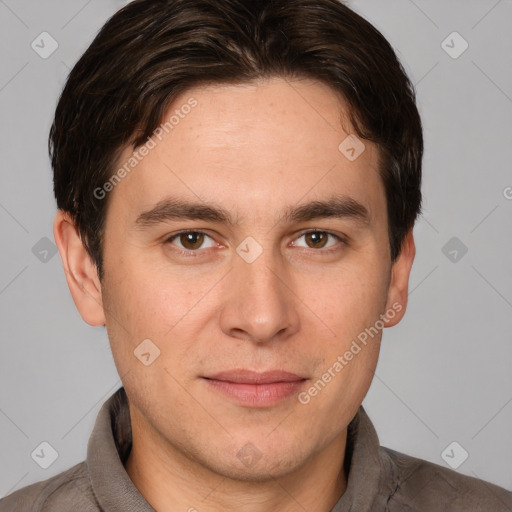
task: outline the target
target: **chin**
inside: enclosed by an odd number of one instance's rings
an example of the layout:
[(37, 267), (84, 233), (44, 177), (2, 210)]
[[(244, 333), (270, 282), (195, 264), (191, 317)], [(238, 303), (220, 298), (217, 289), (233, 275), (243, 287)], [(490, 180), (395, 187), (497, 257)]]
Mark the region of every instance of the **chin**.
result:
[[(262, 457), (257, 463), (250, 467), (245, 467), (238, 463), (234, 465), (227, 463), (224, 465), (217, 465), (213, 468), (214, 472), (235, 481), (261, 483), (267, 483), (286, 476), (292, 473), (300, 467), (299, 461), (266, 460)], [(272, 454), (272, 458), (276, 458), (276, 454)]]
[(272, 481), (292, 473), (300, 468), (309, 457), (299, 447), (278, 445), (269, 442), (263, 438), (258, 444), (261, 448), (256, 448), (256, 443), (246, 442), (238, 443), (228, 448), (224, 452), (225, 456), (214, 461), (211, 459), (203, 462), (216, 473), (233, 480), (239, 481), (261, 483)]

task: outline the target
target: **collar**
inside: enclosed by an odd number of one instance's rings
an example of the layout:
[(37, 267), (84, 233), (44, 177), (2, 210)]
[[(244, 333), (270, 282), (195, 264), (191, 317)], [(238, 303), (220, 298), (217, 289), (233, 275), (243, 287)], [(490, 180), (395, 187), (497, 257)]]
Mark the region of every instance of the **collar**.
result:
[(124, 464), (130, 452), (132, 441), (131, 426), (127, 396), (123, 386), (104, 403), (99, 412), (91, 435), (88, 442), (86, 463), (87, 463), (93, 491), (102, 510), (106, 512), (155, 512), (135, 486), (124, 468)]
[[(104, 512), (155, 512), (131, 481), (124, 467), (125, 462), (131, 450), (132, 437), (127, 395), (122, 386), (105, 402), (99, 412), (88, 444), (86, 461), (94, 494)], [(359, 410), (349, 425), (347, 435), (346, 464), (348, 471), (348, 477), (346, 490), (331, 512), (370, 512), (377, 509), (384, 509), (387, 501), (394, 490), (393, 479), (385, 477), (391, 468), (385, 466), (385, 460), (382, 456), (378, 436), (372, 423), (361, 405)]]

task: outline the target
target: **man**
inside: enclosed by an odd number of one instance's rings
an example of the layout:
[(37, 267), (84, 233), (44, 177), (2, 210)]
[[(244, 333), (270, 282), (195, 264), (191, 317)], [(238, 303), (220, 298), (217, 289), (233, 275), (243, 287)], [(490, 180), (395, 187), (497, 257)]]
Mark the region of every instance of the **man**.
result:
[(383, 329), (397, 324), (406, 312), (409, 275), (415, 255), (412, 227), (421, 209), (422, 130), (412, 87), (389, 44), (376, 29), (337, 0), (137, 0), (109, 20), (72, 71), (59, 102), (50, 138), (57, 206), (54, 233), (72, 296), (84, 321), (95, 326), (105, 325), (123, 386), (102, 406), (89, 442), (86, 461), (51, 479), (23, 488), (0, 501), (0, 511), (271, 511), (512, 511), (512, 493), (490, 484), (380, 446), (375, 430), (361, 405), (376, 368)]

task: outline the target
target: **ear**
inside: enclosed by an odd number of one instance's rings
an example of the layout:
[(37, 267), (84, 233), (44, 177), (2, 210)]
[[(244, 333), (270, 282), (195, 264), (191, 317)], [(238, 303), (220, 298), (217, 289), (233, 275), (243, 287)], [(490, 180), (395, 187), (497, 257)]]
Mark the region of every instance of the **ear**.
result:
[(408, 287), (410, 274), (416, 251), (413, 235), (412, 227), (404, 239), (400, 253), (391, 270), (391, 276), (386, 305), (386, 311), (393, 311), (396, 313), (392, 318), (391, 315), (387, 315), (386, 327), (391, 327), (399, 323), (403, 317), (405, 313), (408, 301)]
[(59, 209), (54, 220), (54, 237), (61, 257), (68, 285), (75, 304), (81, 316), (85, 322), (93, 326), (101, 326), (106, 324), (103, 308), (101, 286), (96, 267), (86, 250), (82, 242), (77, 229), (69, 214)]

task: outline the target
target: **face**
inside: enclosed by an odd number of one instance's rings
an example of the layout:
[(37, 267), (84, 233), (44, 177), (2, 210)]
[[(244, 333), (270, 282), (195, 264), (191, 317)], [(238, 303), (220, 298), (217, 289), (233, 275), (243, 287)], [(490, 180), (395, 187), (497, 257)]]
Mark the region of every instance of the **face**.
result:
[[(378, 149), (366, 140), (363, 153), (349, 141), (339, 147), (349, 134), (348, 123), (340, 123), (346, 107), (327, 86), (315, 82), (274, 79), (245, 85), (213, 86), (191, 89), (176, 100), (165, 119), (176, 113), (167, 130), (159, 130), (135, 164), (110, 191), (104, 242), (104, 279), (101, 285), (101, 303), (115, 362), (129, 398), (133, 427), (158, 441), (163, 459), (175, 452), (221, 475), (245, 479), (264, 479), (290, 473), (341, 438), (368, 390), (377, 363), (382, 327), (397, 323), (405, 310), (407, 280), (412, 259), (403, 257), (393, 266), (390, 260), (385, 192), (378, 172)], [(119, 169), (132, 156), (132, 147), (120, 158)]]

